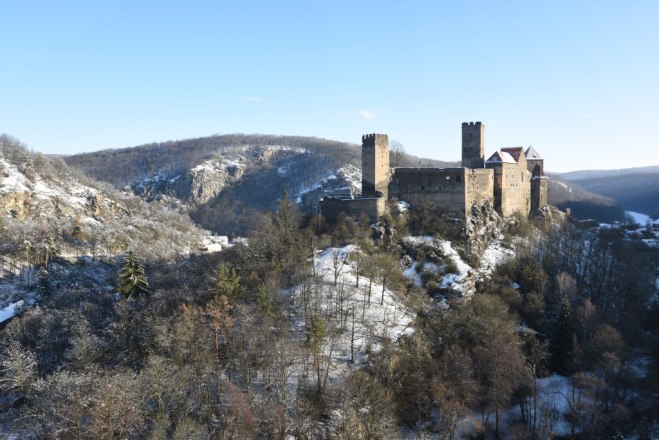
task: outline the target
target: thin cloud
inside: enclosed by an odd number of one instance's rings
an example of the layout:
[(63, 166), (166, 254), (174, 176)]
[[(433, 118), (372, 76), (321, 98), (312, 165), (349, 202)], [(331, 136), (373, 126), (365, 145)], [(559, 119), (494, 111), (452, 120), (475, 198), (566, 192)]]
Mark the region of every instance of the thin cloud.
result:
[(379, 113), (371, 111), (372, 110), (362, 110), (358, 112), (358, 115), (363, 119), (367, 121), (368, 121), (375, 119), (378, 115), (379, 117)]
[(380, 115), (380, 113), (371, 110), (365, 109), (364, 110), (347, 112), (343, 111), (336, 114), (341, 117), (358, 117), (366, 121), (369, 121), (374, 119)]

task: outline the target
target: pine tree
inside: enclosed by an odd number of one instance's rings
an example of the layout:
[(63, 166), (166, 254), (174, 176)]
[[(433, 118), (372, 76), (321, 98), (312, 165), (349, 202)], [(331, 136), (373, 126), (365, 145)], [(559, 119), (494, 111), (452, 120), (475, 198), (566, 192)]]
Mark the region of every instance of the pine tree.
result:
[(232, 304), (244, 298), (245, 290), (241, 283), (241, 277), (236, 273), (235, 269), (229, 267), (223, 264), (221, 264), (216, 271), (213, 276), (210, 277), (208, 290), (216, 299), (225, 296)]
[(36, 288), (38, 293), (42, 296), (48, 296), (51, 292), (51, 287), (50, 283), (49, 274), (45, 267), (45, 266), (41, 265), (37, 273), (37, 284)]
[(560, 373), (568, 375), (571, 371), (571, 363), (570, 354), (573, 348), (573, 335), (576, 329), (575, 317), (572, 306), (567, 297), (563, 297), (559, 314), (554, 331), (551, 347), (552, 355), (552, 361), (554, 369)]
[(132, 253), (131, 251), (125, 259), (125, 263), (120, 272), (120, 282), (119, 291), (123, 298), (126, 299), (143, 297), (148, 297), (150, 293), (148, 287), (148, 282), (145, 273), (144, 267)]

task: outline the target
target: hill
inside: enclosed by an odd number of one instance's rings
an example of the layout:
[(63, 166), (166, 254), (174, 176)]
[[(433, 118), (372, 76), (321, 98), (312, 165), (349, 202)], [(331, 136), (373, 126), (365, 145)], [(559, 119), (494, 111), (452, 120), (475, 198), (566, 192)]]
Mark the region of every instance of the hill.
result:
[[(310, 137), (235, 134), (157, 143), (129, 148), (96, 152), (64, 157), (68, 164), (99, 180), (103, 180), (119, 188), (130, 187), (133, 192), (148, 201), (158, 201), (187, 213), (202, 227), (227, 235), (236, 234), (243, 235), (253, 226), (259, 212), (275, 209), (277, 200), (286, 192), (305, 212), (313, 212), (320, 198), (336, 191), (356, 194), (361, 188), (361, 153), (357, 145)], [(456, 166), (454, 162), (442, 162), (401, 154), (400, 165), (411, 166)]]
[(623, 221), (625, 217), (624, 209), (612, 198), (589, 191), (580, 186), (576, 182), (565, 180), (562, 175), (550, 174), (548, 189), (548, 200), (550, 204), (557, 207), (562, 210), (570, 209), (571, 214), (574, 218), (582, 220), (589, 219), (594, 219), (603, 223), (612, 223), (616, 221)]
[(580, 170), (562, 173), (559, 174), (564, 179), (573, 181), (577, 180), (598, 178), (609, 177), (613, 177), (631, 174), (638, 174), (659, 173), (659, 165), (655, 166), (637, 167), (623, 169), (603, 170)]
[(606, 175), (595, 177), (573, 179), (569, 181), (580, 186), (588, 191), (608, 197), (616, 201), (617, 204), (628, 210), (640, 212), (650, 215), (659, 216), (659, 171), (652, 172), (648, 167), (648, 171)]
[(3, 134), (0, 138), (0, 231), (3, 239), (0, 247), (4, 255), (16, 256), (28, 253), (30, 258), (39, 259), (38, 255), (54, 254), (79, 256), (83, 255), (112, 257), (116, 255), (131, 251), (151, 260), (169, 259), (178, 254), (186, 254), (196, 250), (206, 232), (198, 228), (185, 216), (155, 204), (146, 203), (132, 193), (119, 191), (106, 184), (96, 181), (69, 167), (61, 160), (30, 152), (17, 140)]

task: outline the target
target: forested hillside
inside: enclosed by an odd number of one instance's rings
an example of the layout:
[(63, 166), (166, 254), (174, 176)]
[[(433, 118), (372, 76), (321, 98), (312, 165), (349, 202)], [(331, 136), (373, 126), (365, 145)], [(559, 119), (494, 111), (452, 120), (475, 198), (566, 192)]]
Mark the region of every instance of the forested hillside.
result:
[(442, 438), (606, 438), (614, 434), (650, 438), (657, 433), (655, 398), (657, 393), (659, 356), (656, 292), (657, 234), (649, 230), (577, 230), (549, 210), (535, 223), (522, 219), (499, 219), (493, 211), (475, 217), (473, 225), (460, 224), (429, 209), (391, 215), (374, 227), (363, 220), (343, 219), (329, 226), (319, 217), (304, 217), (290, 199), (279, 199), (276, 212), (259, 215), (245, 242), (220, 253), (181, 258), (167, 265), (132, 255), (115, 267), (117, 295), (82, 286), (54, 288), (41, 296), (38, 305), (15, 318), (0, 332), (2, 427), (18, 436), (95, 439), (130, 438), (317, 438), (348, 439), (437, 437)]
[(162, 142), (128, 148), (113, 149), (62, 157), (66, 162), (98, 180), (108, 182), (120, 188), (131, 184), (138, 183), (157, 174), (174, 175), (184, 172), (208, 160), (229, 152), (251, 147), (282, 146), (311, 152), (318, 155), (320, 160), (329, 161), (330, 166), (355, 161), (359, 156), (359, 150), (353, 145), (318, 138), (287, 136), (232, 134), (234, 135), (220, 135), (176, 141)]
[(584, 179), (571, 180), (576, 184), (593, 193), (600, 194), (615, 200), (617, 204), (628, 210), (645, 213), (649, 215), (659, 216), (659, 172), (652, 173), (647, 172), (645, 173), (637, 173), (614, 176), (597, 177)]
[(576, 182), (564, 180), (561, 175), (550, 175), (548, 187), (548, 199), (550, 204), (557, 207), (562, 210), (570, 209), (572, 217), (580, 220), (593, 219), (605, 223), (611, 223), (625, 220), (625, 212), (622, 206), (612, 198), (585, 190)]

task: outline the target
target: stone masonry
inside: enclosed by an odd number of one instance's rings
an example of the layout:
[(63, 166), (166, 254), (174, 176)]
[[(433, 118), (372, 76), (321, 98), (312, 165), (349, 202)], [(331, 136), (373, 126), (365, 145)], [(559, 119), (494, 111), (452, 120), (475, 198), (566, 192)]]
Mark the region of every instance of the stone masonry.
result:
[(462, 126), (462, 168), (389, 168), (389, 145), (388, 136), (383, 134), (371, 134), (362, 136), (362, 195), (353, 198), (327, 197), (320, 202), (321, 213), (330, 221), (336, 219), (341, 212), (354, 217), (365, 215), (373, 222), (386, 212), (385, 200), (394, 199), (405, 201), (413, 207), (429, 204), (437, 207), (446, 214), (466, 218), (474, 206), (481, 207), (487, 204), (493, 205), (500, 214), (507, 217), (517, 213), (528, 216), (533, 215), (547, 204), (547, 179), (544, 173), (544, 160), (533, 147), (502, 148), (485, 160), (484, 135), (484, 125), (480, 122), (464, 122)]

